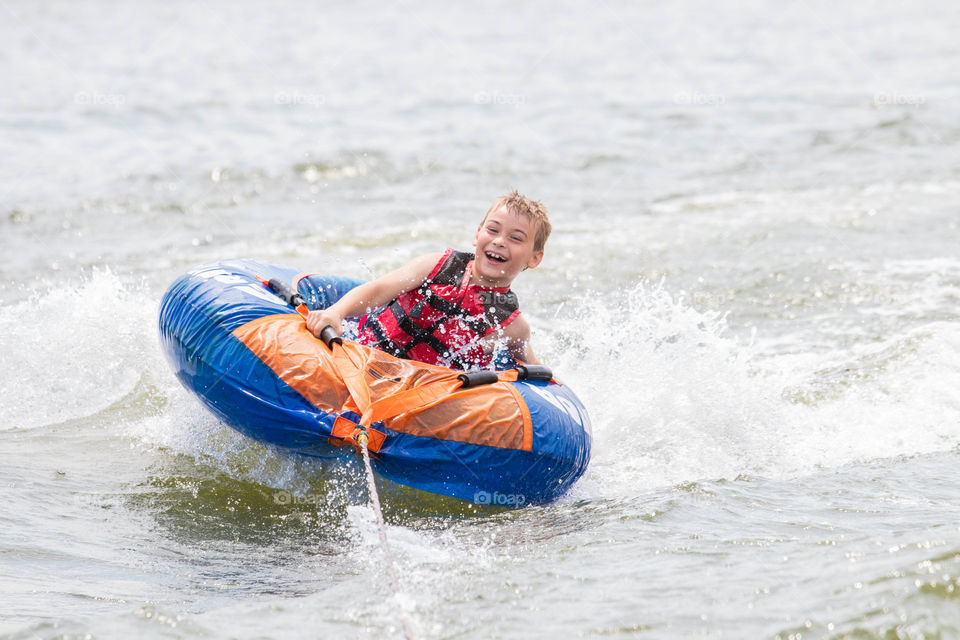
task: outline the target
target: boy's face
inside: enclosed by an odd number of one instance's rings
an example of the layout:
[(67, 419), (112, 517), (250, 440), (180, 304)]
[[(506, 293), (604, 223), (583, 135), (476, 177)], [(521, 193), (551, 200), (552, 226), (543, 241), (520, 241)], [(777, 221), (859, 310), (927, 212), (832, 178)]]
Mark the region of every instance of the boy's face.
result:
[(474, 284), (485, 286), (507, 287), (523, 269), (536, 267), (542, 261), (543, 251), (534, 251), (535, 229), (533, 222), (523, 215), (510, 212), (506, 206), (502, 206), (488, 214), (478, 229), (473, 245), (477, 248), (473, 269)]

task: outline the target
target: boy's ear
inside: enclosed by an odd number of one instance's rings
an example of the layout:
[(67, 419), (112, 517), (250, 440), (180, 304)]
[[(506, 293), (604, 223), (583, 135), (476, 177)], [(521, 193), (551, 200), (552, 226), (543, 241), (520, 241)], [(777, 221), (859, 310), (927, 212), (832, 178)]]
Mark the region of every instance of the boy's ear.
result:
[(543, 250), (534, 253), (526, 265), (527, 268), (534, 268), (538, 266), (541, 262), (543, 258), (544, 254)]

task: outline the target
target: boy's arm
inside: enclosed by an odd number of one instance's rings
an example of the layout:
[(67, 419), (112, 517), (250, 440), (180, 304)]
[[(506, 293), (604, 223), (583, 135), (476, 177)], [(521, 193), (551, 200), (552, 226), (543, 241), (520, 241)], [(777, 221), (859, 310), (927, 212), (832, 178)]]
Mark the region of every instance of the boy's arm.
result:
[(524, 317), (520, 315), (512, 322), (504, 328), (504, 335), (508, 340), (508, 344), (512, 357), (522, 363), (529, 364), (541, 364), (537, 359), (533, 352), (530, 342), (530, 328)]
[(439, 253), (417, 257), (404, 266), (376, 279), (352, 289), (337, 302), (326, 309), (311, 311), (307, 318), (307, 329), (317, 337), (325, 326), (331, 326), (340, 334), (343, 318), (362, 315), (389, 302), (401, 294), (422, 285), (443, 255)]

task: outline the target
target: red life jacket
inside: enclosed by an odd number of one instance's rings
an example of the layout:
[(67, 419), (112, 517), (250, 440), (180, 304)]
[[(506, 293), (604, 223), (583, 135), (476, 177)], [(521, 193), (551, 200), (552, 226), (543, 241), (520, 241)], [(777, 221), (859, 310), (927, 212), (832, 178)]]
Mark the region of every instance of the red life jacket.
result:
[(485, 287), (470, 284), (474, 254), (448, 249), (423, 284), (402, 294), (386, 306), (361, 317), (357, 341), (399, 357), (458, 369), (485, 368), (492, 364), (492, 355), (485, 352), (481, 339), (506, 326), (520, 314), (516, 295), (509, 288)]

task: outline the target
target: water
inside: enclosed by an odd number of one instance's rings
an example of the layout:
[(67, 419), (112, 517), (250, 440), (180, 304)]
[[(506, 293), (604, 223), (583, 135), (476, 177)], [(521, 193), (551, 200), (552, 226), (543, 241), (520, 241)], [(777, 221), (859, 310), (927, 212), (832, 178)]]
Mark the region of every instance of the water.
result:
[[(707, 3), (563, 5), (541, 2), (452, 5), (253, 3), (8, 2), (3, 8), (0, 115), (0, 585), (0, 636), (5, 638), (264, 637), (400, 638), (398, 609), (407, 613), (419, 638), (637, 637), (654, 638), (960, 638), (960, 222), (958, 8), (954, 3)], [(177, 384), (159, 352), (155, 328), (158, 300), (171, 280), (186, 269), (221, 258), (246, 257), (364, 278), (426, 252), (467, 246), (489, 201), (515, 187), (547, 203), (555, 226), (543, 264), (515, 281), (540, 357), (585, 400), (594, 421), (594, 457), (585, 478), (557, 505), (486, 514), (382, 488), (402, 593), (390, 591), (359, 466), (329, 469), (250, 442), (219, 423)]]

